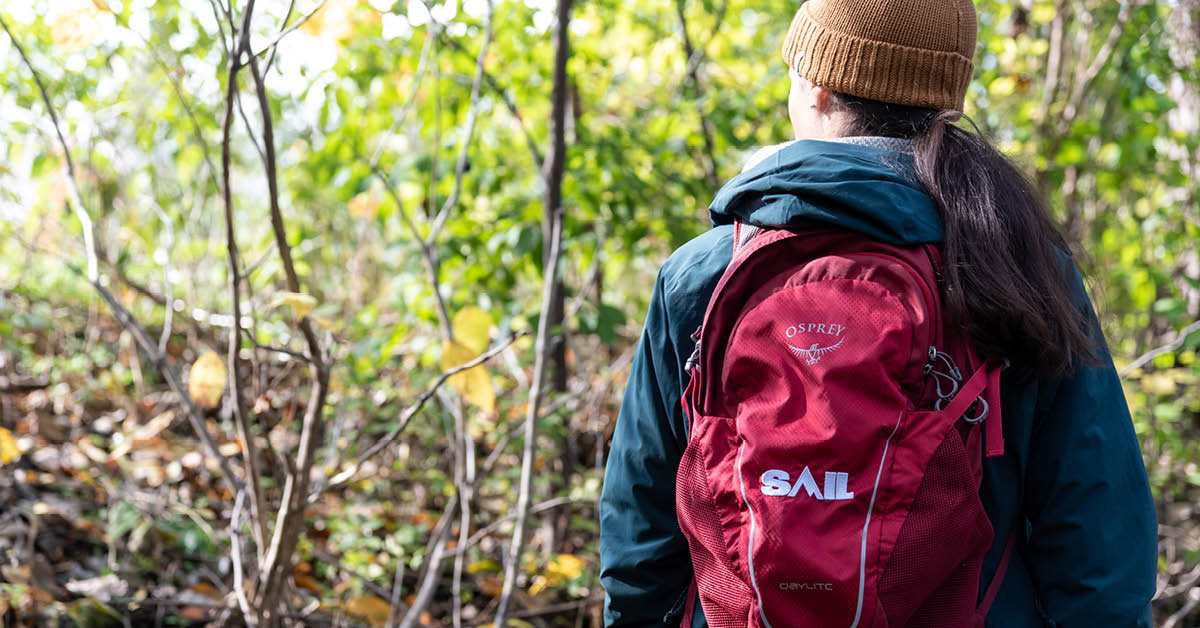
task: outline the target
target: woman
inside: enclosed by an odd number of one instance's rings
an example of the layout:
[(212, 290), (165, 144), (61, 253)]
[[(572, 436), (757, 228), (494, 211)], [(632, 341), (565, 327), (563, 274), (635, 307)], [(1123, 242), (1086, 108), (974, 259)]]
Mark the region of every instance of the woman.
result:
[(987, 619), (987, 626), (1151, 626), (1149, 602), (1154, 592), (1157, 538), (1155, 512), (1139, 448), (1120, 385), (1083, 284), (1040, 198), (1023, 175), (981, 138), (955, 125), (970, 78), (976, 35), (975, 8), (970, 0), (811, 0), (799, 8), (782, 47), (790, 71), (789, 113), (797, 141), (778, 147), (724, 187), (710, 209), (715, 228), (677, 250), (661, 269), (613, 438), (601, 504), (601, 579), (606, 591), (606, 625), (677, 625), (690, 614), (692, 626), (707, 625), (692, 583), (692, 563), (675, 511), (675, 478), (689, 430), (679, 400), (688, 381), (685, 366), (708, 301), (731, 257), (734, 222), (794, 230), (834, 226), (897, 245), (938, 244), (943, 258), (942, 299), (951, 320), (964, 321), (973, 347), (982, 357), (1011, 361), (1001, 381), (1005, 454), (985, 460), (980, 495), (995, 537), (983, 563), (980, 590), (989, 585), (1010, 536), (1016, 547)]

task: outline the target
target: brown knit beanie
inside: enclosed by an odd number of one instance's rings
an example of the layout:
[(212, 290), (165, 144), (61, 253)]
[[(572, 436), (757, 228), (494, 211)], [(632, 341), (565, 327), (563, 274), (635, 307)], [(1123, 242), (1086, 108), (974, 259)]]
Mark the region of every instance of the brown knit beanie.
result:
[(782, 47), (783, 58), (798, 74), (814, 84), (837, 92), (890, 103), (944, 110), (962, 110), (964, 97), (973, 72), (973, 57), (977, 31), (975, 8), (971, 0), (808, 0), (796, 13)]

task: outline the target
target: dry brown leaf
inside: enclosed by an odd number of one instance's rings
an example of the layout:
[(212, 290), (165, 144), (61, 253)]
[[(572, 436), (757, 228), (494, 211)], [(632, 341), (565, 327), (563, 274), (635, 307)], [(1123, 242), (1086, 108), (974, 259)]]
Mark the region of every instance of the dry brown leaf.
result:
[(373, 625), (385, 625), (390, 615), (391, 607), (388, 602), (376, 596), (369, 595), (349, 600), (345, 605), (345, 610), (350, 613), (368, 621)]
[(301, 573), (302, 574), (294, 574), (294, 581), (296, 586), (310, 591), (317, 594), (323, 593), (322, 587), (316, 579), (309, 575)]

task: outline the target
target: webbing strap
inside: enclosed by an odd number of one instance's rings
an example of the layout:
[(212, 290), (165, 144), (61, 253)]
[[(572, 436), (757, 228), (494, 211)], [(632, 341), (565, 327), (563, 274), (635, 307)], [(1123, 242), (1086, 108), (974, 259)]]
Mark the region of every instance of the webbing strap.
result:
[(991, 581), (978, 607), (979, 614), (983, 617), (986, 617), (999, 592), (1005, 576), (1016, 542), (1016, 531), (1014, 530), (1010, 535)]

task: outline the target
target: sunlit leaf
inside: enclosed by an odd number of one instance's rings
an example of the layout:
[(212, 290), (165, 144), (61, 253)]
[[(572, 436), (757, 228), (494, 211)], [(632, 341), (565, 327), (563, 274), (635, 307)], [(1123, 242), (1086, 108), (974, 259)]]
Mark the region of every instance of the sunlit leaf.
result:
[[(481, 409), (488, 413), (494, 412), (496, 399), (490, 376), (482, 365), (478, 365), (454, 375), (449, 379), (449, 383), (467, 400)], [(441, 362), (442, 368), (447, 370), (469, 362), (478, 356), (478, 352), (474, 351), (456, 342), (450, 342), (443, 348)]]
[(0, 427), (0, 465), (9, 464), (18, 457), (20, 453), (16, 440), (11, 432), (7, 428)]
[(192, 366), (189, 375), (189, 394), (197, 406), (204, 409), (213, 409), (219, 406), (226, 385), (227, 371), (221, 357), (215, 352), (210, 350), (201, 355)]
[(345, 603), (345, 610), (350, 613), (368, 621), (372, 625), (384, 625), (388, 621), (391, 609), (390, 604), (381, 598), (373, 595), (370, 595), (351, 599)]
[(476, 307), (468, 307), (457, 312), (453, 318), (452, 325), (456, 341), (477, 355), (485, 351), (488, 345), (491, 318), (487, 313)]
[(272, 307), (277, 307), (283, 305), (289, 306), (292, 310), (295, 318), (299, 319), (304, 317), (315, 308), (318, 304), (317, 300), (310, 295), (293, 292), (280, 292), (275, 297), (272, 303)]

